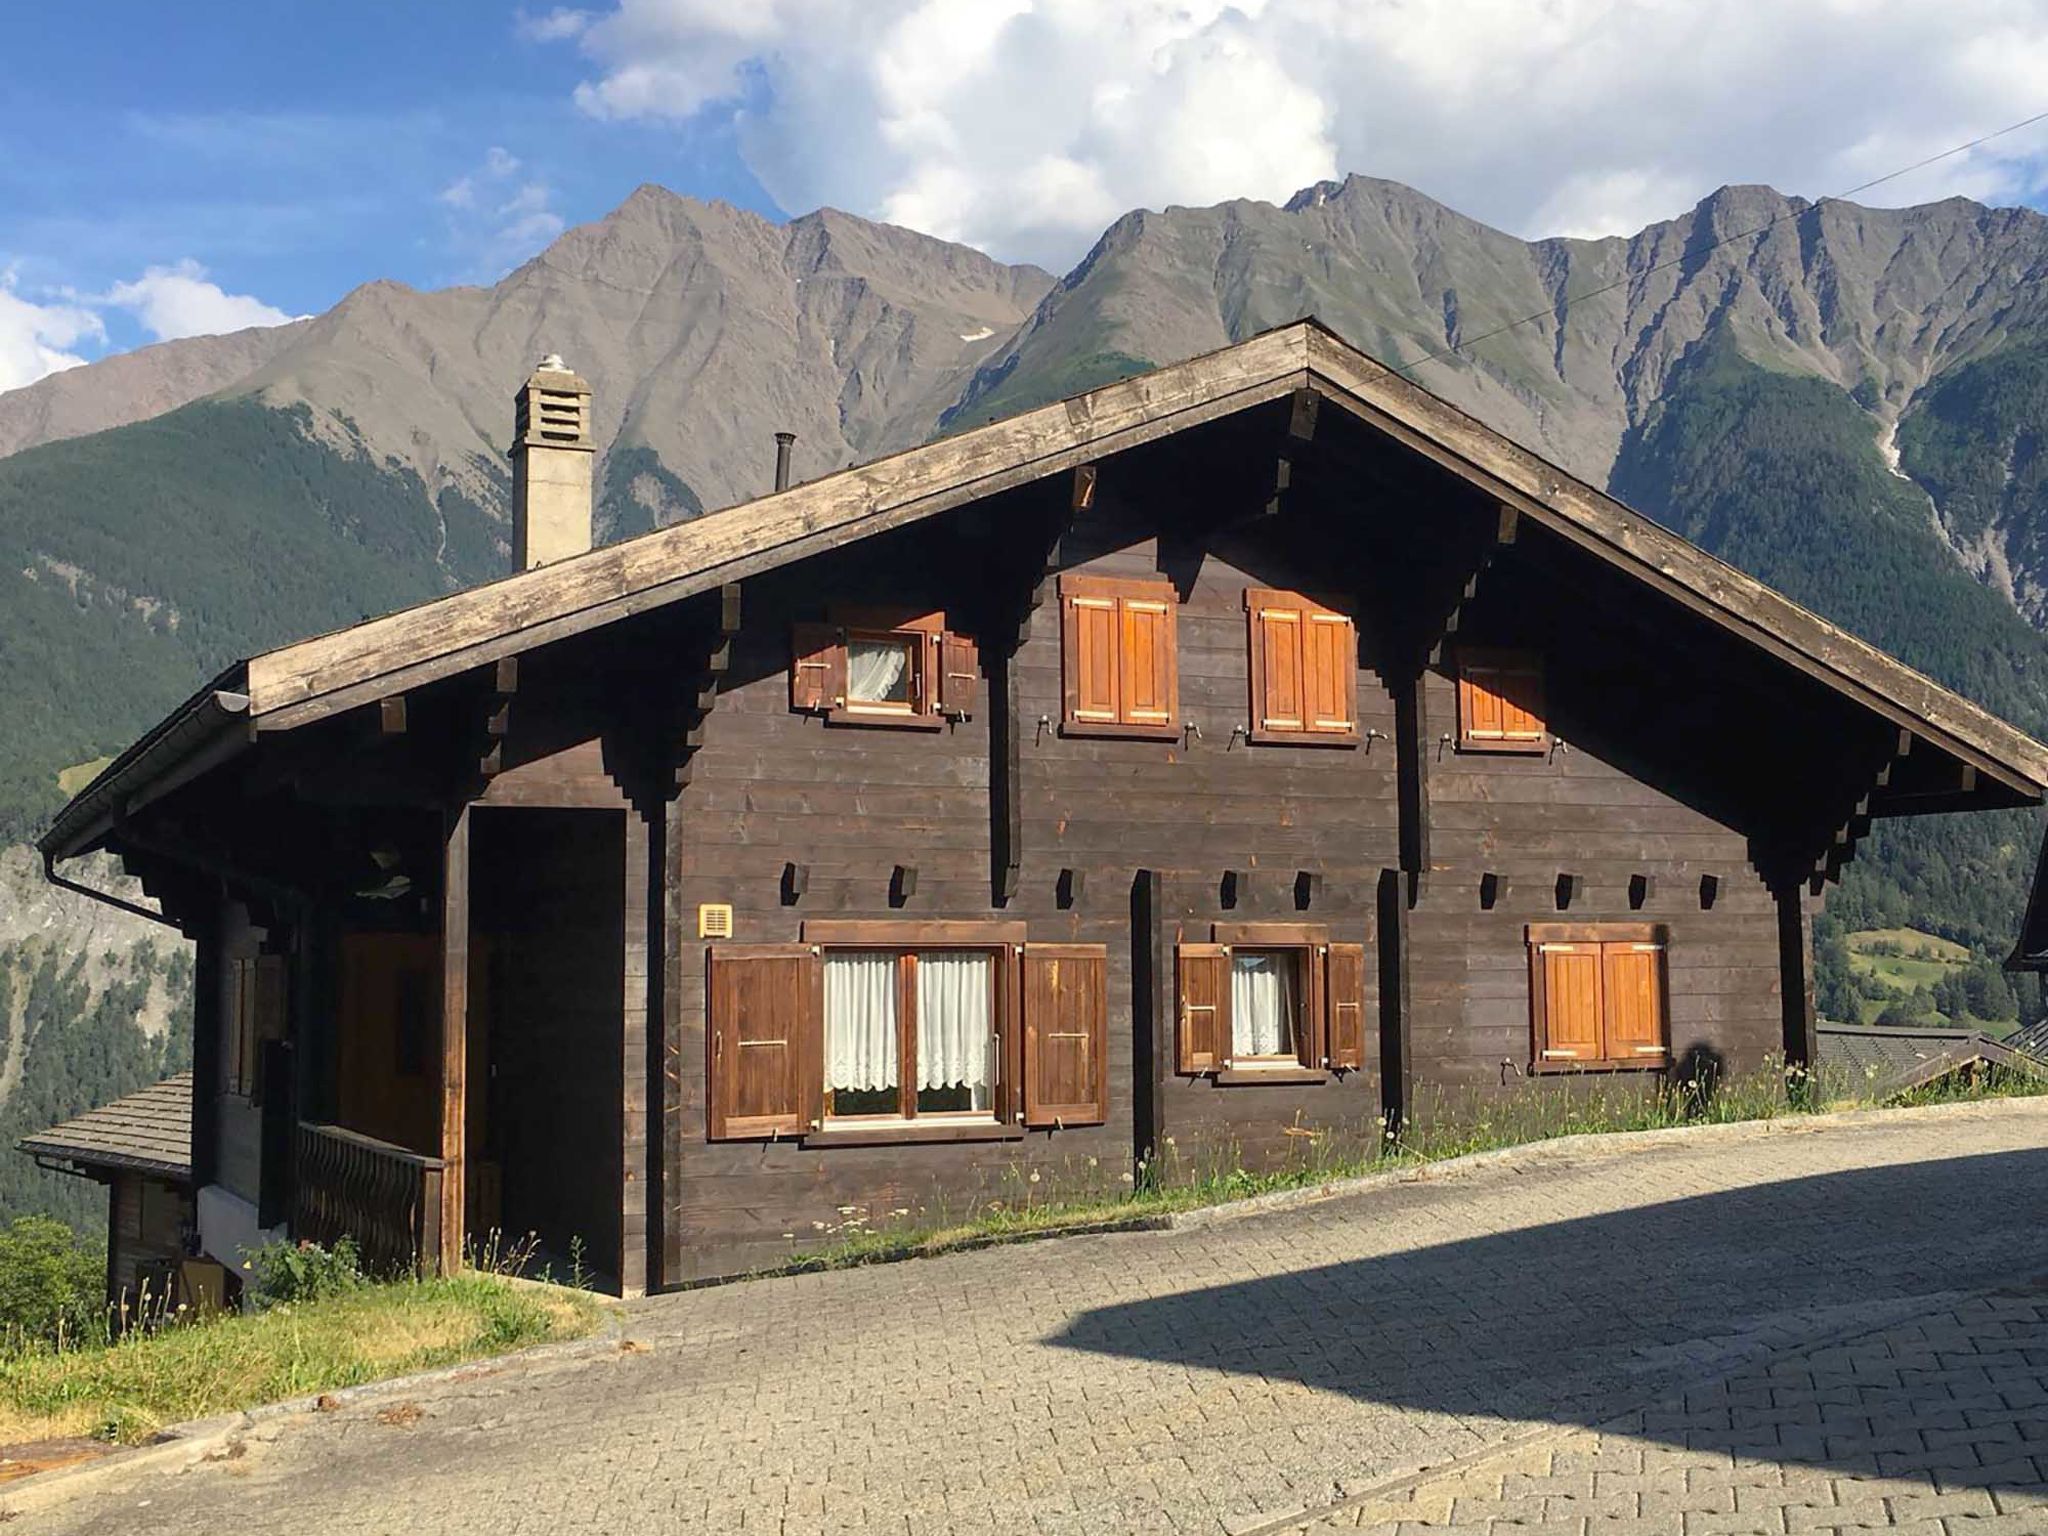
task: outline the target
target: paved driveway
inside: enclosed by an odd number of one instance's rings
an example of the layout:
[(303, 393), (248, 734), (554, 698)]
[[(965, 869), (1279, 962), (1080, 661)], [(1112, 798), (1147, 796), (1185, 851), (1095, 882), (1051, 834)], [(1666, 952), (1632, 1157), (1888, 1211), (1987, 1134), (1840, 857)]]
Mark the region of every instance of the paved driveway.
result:
[[(1086, 1532), (1298, 1529), (1309, 1523), (1427, 1530), (1801, 1530), (1786, 1511), (1745, 1514), (1732, 1491), (1738, 1464), (1798, 1481), (1926, 1471), (1926, 1494), (1958, 1493), (1993, 1532), (2048, 1532), (2048, 1512), (2023, 1504), (2033, 1467), (2022, 1399), (2048, 1376), (2048, 1341), (2019, 1327), (2026, 1298), (1977, 1299), (2048, 1274), (2048, 1101), (1969, 1107), (1530, 1160), (1187, 1229), (1068, 1240), (854, 1272), (735, 1286), (636, 1303), (628, 1317), (636, 1349), (592, 1361), (520, 1367), (417, 1394), (418, 1418), (364, 1406), (265, 1427), (240, 1456), (187, 1470), (125, 1473), (24, 1524), (53, 1531), (431, 1532)], [(1873, 1384), (1842, 1380), (1838, 1361), (1860, 1359), (1893, 1394), (1852, 1436), (1839, 1397)], [(1727, 1508), (1686, 1511), (1669, 1500), (1669, 1452), (1682, 1498), (1727, 1467)], [(2003, 1356), (1954, 1366), (1981, 1375), (1938, 1380), (1944, 1356), (1979, 1352)], [(1977, 1414), (1991, 1439), (1937, 1439)], [(1855, 1510), (1889, 1519), (1896, 1486)], [(1833, 1406), (1827, 1433), (1784, 1433)], [(1390, 1490), (1387, 1480), (1433, 1466), (1438, 1478)], [(1883, 1460), (1911, 1448), (1925, 1466)], [(1794, 1372), (1780, 1404), (1775, 1368)]]

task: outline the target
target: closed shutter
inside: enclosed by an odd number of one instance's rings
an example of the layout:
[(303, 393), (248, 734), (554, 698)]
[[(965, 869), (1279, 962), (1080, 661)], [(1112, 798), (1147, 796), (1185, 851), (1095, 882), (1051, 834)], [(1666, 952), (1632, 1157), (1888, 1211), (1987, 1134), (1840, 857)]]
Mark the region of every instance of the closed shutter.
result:
[(819, 1044), (822, 1026), (822, 967), (810, 946), (712, 946), (708, 981), (709, 1023), (708, 1103), (710, 1137), (719, 1140), (801, 1133), (811, 1128), (821, 1112), (822, 1072)]
[(1118, 681), (1122, 697), (1121, 720), (1128, 725), (1166, 726), (1172, 723), (1176, 706), (1176, 668), (1174, 650), (1174, 605), (1169, 596), (1155, 597), (1121, 597), (1121, 664)]
[(1462, 739), (1469, 744), (1483, 746), (1541, 747), (1547, 736), (1541, 667), (1531, 659), (1486, 653), (1466, 656), (1461, 662), (1459, 685)]
[(1669, 1055), (1663, 1007), (1661, 970), (1662, 946), (1654, 943), (1608, 942), (1601, 945), (1606, 1032), (1605, 1055), (1613, 1061), (1659, 1063)]
[(1176, 1050), (1176, 1071), (1183, 1074), (1202, 1074), (1220, 1069), (1230, 1037), (1230, 947), (1212, 944), (1185, 944), (1178, 946), (1178, 1016)]
[(1366, 1064), (1365, 1011), (1365, 948), (1362, 944), (1329, 944), (1327, 956), (1328, 1066), (1341, 1070), (1363, 1070)]
[(1337, 614), (1310, 610), (1303, 630), (1306, 729), (1315, 733), (1350, 734), (1356, 731), (1357, 644), (1354, 621)]
[(793, 660), (791, 674), (791, 709), (803, 711), (828, 710), (842, 703), (845, 692), (846, 653), (844, 632), (839, 626), (806, 623), (795, 625), (793, 631)]
[(1258, 696), (1254, 702), (1258, 724), (1262, 730), (1296, 732), (1308, 728), (1304, 699), (1303, 614), (1300, 608), (1259, 603), (1253, 610), (1253, 642), (1257, 649)]
[(1120, 722), (1119, 607), (1116, 598), (1078, 592), (1066, 597), (1066, 641), (1065, 649), (1067, 718), (1079, 723), (1112, 724)]
[(977, 643), (967, 636), (947, 632), (940, 639), (940, 678), (939, 711), (949, 716), (962, 719), (970, 716), (975, 708), (980, 669)]
[(1031, 1126), (1102, 1124), (1107, 1118), (1106, 1026), (1106, 949), (1099, 945), (1025, 945), (1022, 959), (1024, 1122)]
[(1544, 943), (1539, 946), (1544, 1002), (1537, 1045), (1539, 1063), (1593, 1062), (1602, 1055), (1602, 962), (1600, 944)]

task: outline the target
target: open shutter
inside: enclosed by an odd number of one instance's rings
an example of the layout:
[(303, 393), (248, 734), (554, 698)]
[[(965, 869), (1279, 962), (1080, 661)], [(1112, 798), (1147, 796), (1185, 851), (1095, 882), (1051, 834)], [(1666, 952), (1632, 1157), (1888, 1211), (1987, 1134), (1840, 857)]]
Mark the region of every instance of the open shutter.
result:
[(1326, 992), (1328, 1028), (1328, 1066), (1341, 1070), (1362, 1070), (1366, 1066), (1365, 1011), (1365, 946), (1358, 944), (1331, 943), (1328, 947)]
[(1183, 1074), (1204, 1074), (1221, 1068), (1230, 1037), (1230, 948), (1222, 944), (1181, 944), (1177, 950), (1179, 1003), (1176, 1048), (1176, 1071)]
[(1119, 599), (1121, 619), (1119, 683), (1123, 723), (1141, 726), (1172, 726), (1176, 712), (1175, 608), (1170, 588), (1162, 586), (1162, 596), (1127, 596)]
[(1537, 953), (1543, 976), (1543, 1009), (1538, 1021), (1537, 1058), (1539, 1066), (1598, 1061), (1602, 1053), (1602, 947), (1595, 943), (1542, 943)]
[(967, 636), (946, 632), (940, 639), (940, 678), (939, 709), (941, 713), (956, 718), (965, 718), (971, 715), (975, 707), (979, 675), (978, 648), (975, 641)]
[(1252, 629), (1255, 652), (1255, 719), (1260, 730), (1294, 732), (1306, 729), (1303, 652), (1304, 614), (1299, 607), (1259, 602), (1252, 608)]
[(264, 1096), (264, 1047), (267, 1043), (282, 1040), (286, 1035), (287, 983), (286, 958), (278, 955), (262, 955), (250, 962), (252, 975), (249, 1024), (242, 1054), (245, 1089), (254, 1104), (262, 1104)]
[(1606, 1030), (1605, 1057), (1620, 1062), (1660, 1063), (1669, 1056), (1663, 1005), (1661, 973), (1662, 946), (1655, 943), (1607, 942), (1601, 945)]
[(1066, 595), (1064, 657), (1067, 719), (1077, 723), (1112, 724), (1119, 722), (1118, 605), (1116, 598), (1077, 592)]
[(793, 627), (793, 658), (791, 674), (791, 709), (802, 711), (829, 710), (843, 701), (846, 688), (846, 652), (844, 631), (839, 626), (801, 622)]
[(719, 946), (711, 947), (708, 983), (709, 1021), (709, 1133), (713, 1140), (800, 1134), (810, 1128), (821, 1112), (822, 968), (812, 947), (800, 945)]
[(1107, 1118), (1106, 1028), (1106, 948), (1100, 945), (1026, 944), (1022, 959), (1024, 1122), (1030, 1126), (1070, 1126), (1103, 1123)]
[(255, 990), (253, 982), (254, 962), (247, 958), (238, 958), (232, 961), (232, 1008), (228, 1023), (226, 1046), (226, 1092), (238, 1095), (247, 1093), (247, 1077), (253, 1066), (245, 1060), (253, 1050), (251, 1039)]
[(1339, 614), (1311, 610), (1306, 615), (1303, 631), (1303, 690), (1306, 713), (1304, 728), (1310, 732), (1348, 735), (1356, 732), (1357, 643), (1354, 621)]

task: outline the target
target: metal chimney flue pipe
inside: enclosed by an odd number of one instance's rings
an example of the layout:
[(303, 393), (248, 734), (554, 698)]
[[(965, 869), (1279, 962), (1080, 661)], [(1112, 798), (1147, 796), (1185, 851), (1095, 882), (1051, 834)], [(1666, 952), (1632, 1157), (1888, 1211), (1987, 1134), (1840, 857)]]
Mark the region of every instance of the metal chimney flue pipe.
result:
[(780, 492), (788, 488), (790, 481), (792, 450), (797, 434), (787, 431), (779, 431), (774, 434), (776, 446), (774, 477), (774, 491)]

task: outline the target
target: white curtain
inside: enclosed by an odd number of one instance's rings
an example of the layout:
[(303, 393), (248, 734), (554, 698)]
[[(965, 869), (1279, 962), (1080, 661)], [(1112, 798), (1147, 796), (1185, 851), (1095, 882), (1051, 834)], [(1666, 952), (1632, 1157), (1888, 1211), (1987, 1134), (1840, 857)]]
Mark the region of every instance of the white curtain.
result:
[(1296, 969), (1292, 957), (1260, 952), (1236, 952), (1233, 957), (1231, 1001), (1232, 1053), (1235, 1057), (1278, 1056), (1294, 1054), (1294, 1022), (1296, 1015)]
[(848, 698), (852, 701), (910, 703), (908, 646), (902, 643), (852, 639), (848, 646)]
[(826, 1048), (826, 1086), (831, 1090), (870, 1091), (898, 1086), (896, 956), (885, 953), (850, 952), (827, 954), (824, 963), (824, 1005)]
[(918, 1088), (923, 1089), (970, 1088), (973, 1109), (986, 1109), (989, 1105), (992, 1022), (992, 957), (986, 953), (951, 951), (923, 951), (916, 956)]

